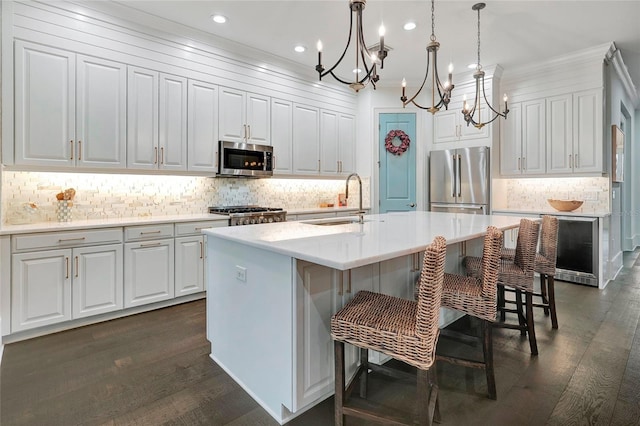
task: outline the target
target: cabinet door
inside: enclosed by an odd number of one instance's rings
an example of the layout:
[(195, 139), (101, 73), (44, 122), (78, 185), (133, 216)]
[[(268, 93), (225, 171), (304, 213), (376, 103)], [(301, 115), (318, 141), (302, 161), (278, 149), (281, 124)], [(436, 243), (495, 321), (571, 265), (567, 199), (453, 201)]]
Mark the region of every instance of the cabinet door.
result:
[(545, 164), (545, 141), (546, 137), (545, 130), (545, 99), (523, 102), (522, 107), (522, 127), (523, 137), (521, 166), (524, 174), (544, 174), (546, 169)]
[(127, 164), (129, 168), (144, 169), (157, 169), (159, 160), (158, 141), (158, 73), (156, 72), (134, 67), (128, 67), (127, 125)]
[(573, 125), (574, 143), (573, 147), (574, 157), (574, 173), (587, 173), (594, 172), (601, 173), (603, 170), (603, 130), (602, 126), (603, 120), (602, 89), (597, 89), (573, 94)]
[(175, 297), (204, 291), (204, 236), (192, 236), (175, 238)]
[(278, 99), (271, 99), (271, 142), (274, 152), (274, 173), (281, 174), (291, 174), (293, 170), (292, 167), (292, 136), (293, 105), (291, 102)]
[(71, 275), (70, 264), (71, 250), (51, 250), (13, 255), (12, 266), (11, 299), (11, 331), (15, 332), (70, 320), (72, 312), (71, 301)]
[(73, 166), (75, 162), (74, 150), (75, 138), (75, 55), (67, 51), (15, 41), (15, 163), (19, 165)]
[(126, 65), (119, 63), (96, 58), (78, 55), (77, 60), (77, 103), (76, 107), (77, 123), (76, 138), (77, 136), (76, 163), (79, 167), (126, 168), (126, 148), (127, 74)]
[(187, 166), (187, 79), (160, 73), (159, 80), (159, 151), (158, 165), (161, 170), (186, 170)]
[(72, 291), (73, 309), (73, 318), (80, 318), (123, 309), (123, 244), (115, 244), (102, 246), (78, 248), (73, 250), (73, 287)]
[(320, 157), (321, 173), (335, 174), (339, 171), (338, 156), (338, 114), (335, 112), (322, 110), (320, 113)]
[(210, 84), (189, 80), (188, 107), (188, 169), (195, 171), (215, 172), (218, 142), (218, 87)]
[(237, 142), (245, 142), (246, 134), (246, 119), (245, 114), (246, 96), (245, 92), (224, 87), (220, 87), (219, 100), (219, 140)]
[(355, 117), (350, 115), (340, 114), (338, 118), (338, 145), (339, 153), (338, 157), (339, 163), (339, 173), (349, 174), (356, 171), (355, 156), (355, 148), (356, 144), (355, 131)]
[(520, 175), (522, 172), (521, 168), (522, 146), (522, 109), (520, 103), (515, 103), (510, 106), (510, 111), (507, 120), (500, 120), (501, 131), (500, 142), (500, 172), (502, 176), (509, 176)]
[(293, 160), (294, 172), (300, 174), (318, 174), (320, 169), (319, 146), (319, 111), (317, 108), (308, 106), (295, 104), (293, 112)]
[(573, 131), (572, 94), (548, 98), (546, 101), (546, 130), (547, 168), (547, 173), (572, 173), (574, 167), (573, 144)]
[(459, 111), (451, 109), (453, 110), (441, 110), (433, 116), (434, 134), (434, 144), (454, 141), (458, 139), (460, 130), (458, 123), (458, 119), (456, 114), (462, 115)]
[(125, 243), (125, 255), (124, 304), (126, 308), (174, 298), (174, 238), (136, 243)]
[(297, 363), (294, 368), (294, 405), (293, 412), (319, 398), (332, 392), (334, 384), (333, 342), (330, 335), (330, 319), (339, 306), (340, 302), (336, 287), (336, 271), (330, 268), (302, 261), (297, 261), (297, 273), (295, 297), (295, 306), (299, 307), (294, 311), (295, 317), (295, 359)]
[[(484, 139), (486, 140), (490, 138), (492, 125), (486, 125), (479, 129), (471, 124), (467, 125), (468, 124), (464, 121), (464, 117), (460, 110), (456, 111), (459, 115), (458, 119), (459, 121), (459, 130), (458, 130), (461, 141), (462, 140)], [(483, 120), (488, 120), (490, 119), (485, 113), (481, 114)], [(488, 141), (488, 146), (491, 146), (490, 141)], [(482, 111), (486, 111), (486, 109)]]
[(271, 102), (269, 97), (251, 93), (248, 93), (246, 97), (246, 140), (250, 143), (266, 145), (270, 145), (270, 135), (271, 137), (270, 126), (271, 122), (270, 113)]

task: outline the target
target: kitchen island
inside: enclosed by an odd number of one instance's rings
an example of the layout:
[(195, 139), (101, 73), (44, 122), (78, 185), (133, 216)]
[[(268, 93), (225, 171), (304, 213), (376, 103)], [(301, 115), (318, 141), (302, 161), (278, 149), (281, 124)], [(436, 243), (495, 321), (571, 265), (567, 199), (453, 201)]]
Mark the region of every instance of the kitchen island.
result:
[[(478, 215), (428, 212), (400, 212), (365, 216), (363, 224), (355, 218), (338, 218), (204, 230), (208, 238), (207, 259), (207, 336), (212, 345), (211, 357), (265, 409), (282, 425), (333, 394), (333, 353), (330, 332), (330, 317), (359, 290), (369, 290), (406, 298), (413, 298), (413, 287), (421, 267), (421, 252), (439, 234), (447, 240), (447, 271), (458, 273), (462, 256), (481, 253), (482, 238), (490, 224), (504, 230), (519, 226), (519, 218), (512, 216)], [(353, 347), (346, 347), (347, 378), (354, 372), (358, 357)], [(440, 322), (442, 326), (458, 318), (457, 312), (443, 310)], [(382, 354), (372, 353), (372, 362), (385, 362)]]

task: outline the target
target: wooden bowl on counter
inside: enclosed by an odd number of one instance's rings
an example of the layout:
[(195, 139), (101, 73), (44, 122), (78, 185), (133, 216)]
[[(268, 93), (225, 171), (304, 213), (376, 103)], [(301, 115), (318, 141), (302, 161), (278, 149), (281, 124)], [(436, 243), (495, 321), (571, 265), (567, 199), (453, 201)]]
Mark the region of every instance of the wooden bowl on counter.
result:
[(559, 211), (566, 212), (570, 212), (575, 210), (581, 206), (585, 202), (578, 200), (563, 200), (547, 199), (548, 203), (555, 209)]

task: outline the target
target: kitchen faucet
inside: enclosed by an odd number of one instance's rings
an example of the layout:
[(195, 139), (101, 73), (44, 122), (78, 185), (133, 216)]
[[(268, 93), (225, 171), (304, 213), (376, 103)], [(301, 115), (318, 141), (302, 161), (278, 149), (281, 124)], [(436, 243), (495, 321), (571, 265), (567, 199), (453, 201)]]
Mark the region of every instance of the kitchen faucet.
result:
[(346, 185), (345, 198), (348, 199), (349, 197), (349, 182), (352, 177), (356, 177), (358, 181), (359, 185), (359, 209), (357, 213), (359, 218), (359, 223), (361, 224), (365, 222), (363, 217), (364, 213), (362, 203), (362, 184), (361, 179), (357, 173), (351, 173), (346, 179)]

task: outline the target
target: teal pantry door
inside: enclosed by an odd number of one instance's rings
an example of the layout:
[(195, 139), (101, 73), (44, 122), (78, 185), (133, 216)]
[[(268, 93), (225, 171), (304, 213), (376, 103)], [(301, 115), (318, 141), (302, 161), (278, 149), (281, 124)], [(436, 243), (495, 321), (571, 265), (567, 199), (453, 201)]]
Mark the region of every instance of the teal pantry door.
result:
[[(379, 159), (380, 163), (379, 176), (379, 197), (380, 203), (379, 210), (381, 214), (394, 211), (410, 211), (416, 209), (416, 148), (415, 144), (416, 136), (416, 113), (380, 113), (379, 118)], [(409, 136), (410, 142), (408, 149), (400, 155), (395, 155), (387, 151), (385, 144), (386, 136), (393, 130), (401, 130)], [(394, 146), (400, 145), (400, 140), (396, 138), (393, 142)]]

